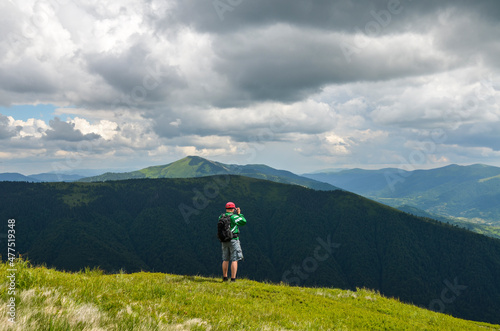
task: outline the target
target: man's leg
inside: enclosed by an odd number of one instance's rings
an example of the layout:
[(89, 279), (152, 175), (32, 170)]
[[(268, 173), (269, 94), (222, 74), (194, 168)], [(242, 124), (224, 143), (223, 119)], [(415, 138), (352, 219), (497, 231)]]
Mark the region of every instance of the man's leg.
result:
[[(231, 264), (231, 278), (234, 279), (236, 278), (237, 271), (238, 265), (238, 261), (232, 261)], [(227, 276), (227, 273), (226, 274)]]
[(240, 243), (239, 240), (233, 240), (231, 243), (231, 280), (234, 281), (236, 277), (238, 266), (238, 261), (243, 259), (243, 256)]
[[(226, 278), (227, 278), (228, 273), (229, 261), (223, 261), (222, 264), (223, 277)], [(232, 270), (231, 271), (232, 273)]]
[(222, 252), (222, 267), (223, 277), (223, 281), (227, 281), (228, 280), (227, 275), (228, 277), (228, 272), (230, 257), (230, 247), (229, 243), (223, 242), (222, 244), (221, 242)]

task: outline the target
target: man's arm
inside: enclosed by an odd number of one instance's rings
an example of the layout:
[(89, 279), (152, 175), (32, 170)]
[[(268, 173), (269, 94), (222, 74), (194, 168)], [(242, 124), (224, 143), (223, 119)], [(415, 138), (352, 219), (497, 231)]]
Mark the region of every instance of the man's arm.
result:
[(233, 219), (236, 225), (241, 226), (246, 224), (247, 222), (243, 214), (237, 214), (239, 215), (234, 215), (234, 219)]

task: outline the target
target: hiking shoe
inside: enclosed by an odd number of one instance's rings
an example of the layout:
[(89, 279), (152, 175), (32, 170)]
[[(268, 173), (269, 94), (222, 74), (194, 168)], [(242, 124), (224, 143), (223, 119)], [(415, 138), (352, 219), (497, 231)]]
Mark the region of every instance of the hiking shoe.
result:
[(223, 277), (223, 282), (227, 282), (228, 281), (228, 277)]
[(235, 278), (231, 278), (231, 282), (236, 282), (236, 279)]

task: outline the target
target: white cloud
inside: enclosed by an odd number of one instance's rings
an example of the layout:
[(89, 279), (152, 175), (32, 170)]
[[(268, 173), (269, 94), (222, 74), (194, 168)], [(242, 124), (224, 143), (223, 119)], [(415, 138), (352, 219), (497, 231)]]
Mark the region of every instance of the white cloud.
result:
[(495, 91), (491, 86), (491, 81), (486, 74), (485, 69), (478, 66), (474, 66), (437, 75), (425, 76), (418, 80), (418, 84), (410, 82), (405, 79), (386, 84), (386, 87), (392, 88), (392, 92), (384, 87), (385, 94), (376, 101), (377, 106), (370, 116), (377, 123), (385, 125), (396, 125), (404, 127), (424, 128), (435, 127), (456, 128), (464, 124), (479, 121), (484, 121), (485, 117), (494, 118), (490, 115), (497, 114), (498, 106), (496, 102), (500, 96), (500, 91)]
[(98, 122), (98, 123), (94, 125), (90, 124), (87, 120), (77, 117), (69, 123), (75, 123), (75, 129), (81, 131), (84, 135), (93, 133), (98, 135), (107, 140), (111, 140), (117, 133), (118, 125), (117, 123), (106, 120), (102, 120)]
[(13, 120), (15, 119), (9, 115), (10, 125), (12, 127), (20, 127), (19, 136), (22, 138), (28, 137), (41, 138), (43, 137), (43, 133), (50, 127), (44, 122), (45, 121), (32, 118), (26, 121), (18, 120)]

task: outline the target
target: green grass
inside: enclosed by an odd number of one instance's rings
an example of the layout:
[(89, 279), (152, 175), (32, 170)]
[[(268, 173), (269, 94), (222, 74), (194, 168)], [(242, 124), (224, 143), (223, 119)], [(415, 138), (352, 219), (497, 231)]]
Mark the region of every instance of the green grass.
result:
[(213, 164), (208, 161), (201, 158), (186, 157), (182, 159), (167, 165), (154, 166), (142, 169), (133, 173), (142, 173), (148, 178), (184, 178), (197, 177), (207, 175), (213, 175), (215, 170), (216, 173), (221, 171), (220, 166)]
[(8, 295), (6, 284), (8, 264), (0, 265), (1, 289), (0, 330), (489, 330), (500, 330), (500, 326), (462, 320), (402, 303), (394, 299), (388, 299), (371, 290), (359, 289), (355, 292), (328, 288), (302, 288), (240, 280), (234, 284), (222, 282), (218, 279), (194, 276), (184, 276), (155, 273), (116, 274), (106, 275), (101, 271), (87, 269), (78, 273), (67, 273), (41, 267), (33, 267), (24, 261), (18, 261), (16, 265), (17, 307), (16, 323), (9, 322), (6, 316)]

